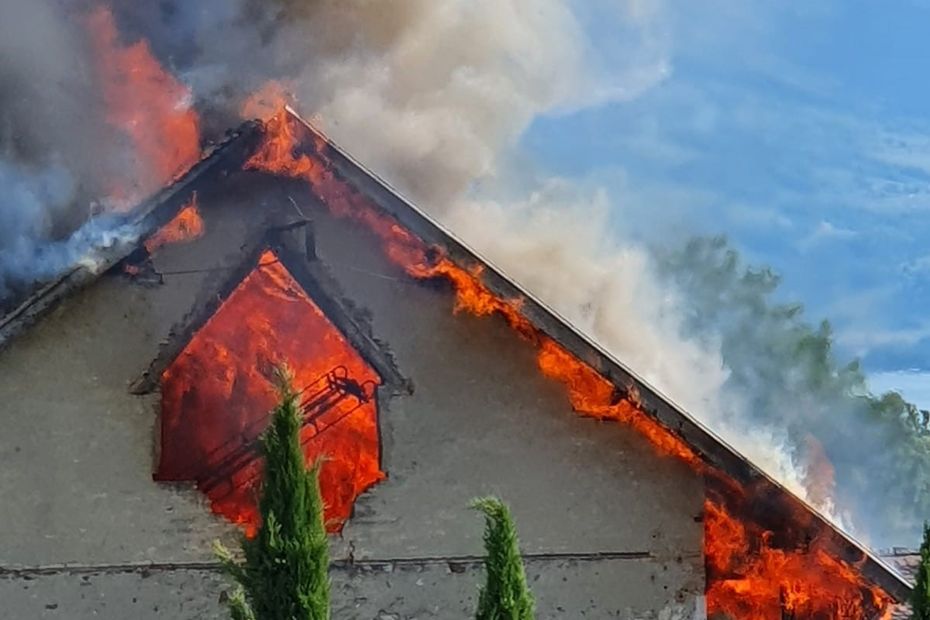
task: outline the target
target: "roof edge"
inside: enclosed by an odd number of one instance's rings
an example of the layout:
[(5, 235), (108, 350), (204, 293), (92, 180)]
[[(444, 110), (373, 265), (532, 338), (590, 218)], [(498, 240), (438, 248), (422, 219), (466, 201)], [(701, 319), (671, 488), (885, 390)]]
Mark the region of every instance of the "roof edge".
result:
[(392, 394), (412, 392), (412, 383), (403, 376), (390, 355), (371, 332), (371, 326), (365, 323), (342, 293), (322, 262), (292, 248), (285, 233), (295, 225), (272, 225), (254, 234), (226, 263), (230, 265), (215, 281), (212, 286), (206, 286), (184, 317), (171, 327), (165, 342), (149, 365), (130, 386), (130, 392), (137, 395), (152, 393), (159, 388), (162, 375), (183, 352), (194, 337), (222, 307), (239, 286), (256, 268), (263, 253), (270, 250), (308, 297), (323, 313), (325, 317), (361, 357), (380, 377)]
[(287, 105), (286, 111), (324, 145), (324, 153), (341, 176), (369, 198), (380, 208), (425, 242), (442, 247), (449, 258), (460, 267), (483, 266), (481, 280), (486, 287), (501, 298), (522, 298), (520, 313), (538, 329), (617, 386), (629, 392), (635, 392), (643, 409), (670, 431), (696, 450), (705, 461), (743, 485), (777, 497), (809, 516), (821, 539), (824, 533), (828, 534), (829, 551), (838, 558), (856, 566), (866, 579), (880, 587), (899, 602), (907, 601), (912, 586), (869, 549), (833, 524), (818, 511), (768, 475), (667, 396), (651, 385), (560, 314), (505, 274), (503, 270), (469, 246), (448, 229), (407, 199), (386, 181), (359, 162), (321, 130)]

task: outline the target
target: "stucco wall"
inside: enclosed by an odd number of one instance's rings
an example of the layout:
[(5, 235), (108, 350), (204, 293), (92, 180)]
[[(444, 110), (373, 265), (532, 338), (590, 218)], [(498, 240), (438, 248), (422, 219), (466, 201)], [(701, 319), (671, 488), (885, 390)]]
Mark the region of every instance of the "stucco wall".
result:
[[(130, 396), (126, 387), (150, 362), (171, 325), (184, 317), (196, 295), (234, 263), (235, 249), (275, 205), (289, 209), (288, 194), (315, 218), (318, 251), (350, 299), (371, 312), (375, 335), (388, 345), (399, 368), (415, 385), (414, 394), (382, 399), (383, 466), (389, 478), (362, 497), (341, 538), (333, 540), (335, 558), (355, 558), (357, 566), (334, 569), (335, 618), (466, 618), (472, 608), (481, 574), (472, 557), (480, 554), (481, 518), (466, 506), (471, 497), (497, 493), (511, 504), (519, 526), (532, 584), (538, 593), (540, 618), (669, 617), (672, 609), (694, 610), (703, 587), (701, 480), (683, 464), (656, 456), (647, 442), (625, 427), (575, 416), (561, 387), (537, 373), (533, 348), (496, 319), (452, 314), (453, 294), (444, 287), (413, 282), (384, 260), (376, 240), (365, 231), (315, 212), (300, 189), (284, 183), (256, 194), (248, 191), (258, 185), (232, 183), (226, 196), (201, 195), (209, 234), (199, 242), (164, 249), (156, 263), (162, 271), (210, 269), (201, 273), (166, 276), (164, 285), (148, 289), (112, 274), (66, 303), (0, 355), (0, 566), (28, 568), (0, 578), (0, 618), (188, 618), (223, 617), (218, 600), (222, 582), (210, 568), (186, 563), (212, 562), (209, 541), (232, 534), (231, 527), (211, 516), (198, 492), (158, 485), (151, 480), (158, 396)], [(131, 565), (151, 562), (159, 565), (142, 573)], [(81, 565), (77, 572), (55, 568), (64, 563)]]

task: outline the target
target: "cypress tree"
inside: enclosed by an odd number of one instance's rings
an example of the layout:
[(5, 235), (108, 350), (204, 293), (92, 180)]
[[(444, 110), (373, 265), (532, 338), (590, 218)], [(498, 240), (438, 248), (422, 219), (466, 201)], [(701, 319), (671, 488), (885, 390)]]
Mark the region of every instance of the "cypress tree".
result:
[(245, 562), (236, 562), (225, 549), (217, 545), (217, 552), (230, 574), (239, 583), (239, 589), (231, 597), (229, 603), (233, 620), (329, 620), (328, 543), (323, 516), (323, 505), (318, 482), (319, 462), (308, 470), (300, 444), (301, 415), (290, 377), (285, 370), (279, 373), (279, 403), (272, 414), (269, 426), (262, 438), (262, 453), (265, 463), (259, 506), (262, 522), (254, 539), (243, 538), (242, 547)]
[(930, 620), (930, 524), (925, 522), (923, 540), (920, 549), (920, 561), (916, 575), (916, 583), (912, 595), (912, 605), (913, 611), (912, 618), (915, 620)]
[(487, 555), (485, 560), (486, 578), (486, 585), (480, 590), (476, 620), (532, 620), (534, 616), (534, 600), (527, 584), (515, 525), (508, 507), (498, 498), (488, 497), (475, 500), (471, 506), (485, 514), (484, 543)]

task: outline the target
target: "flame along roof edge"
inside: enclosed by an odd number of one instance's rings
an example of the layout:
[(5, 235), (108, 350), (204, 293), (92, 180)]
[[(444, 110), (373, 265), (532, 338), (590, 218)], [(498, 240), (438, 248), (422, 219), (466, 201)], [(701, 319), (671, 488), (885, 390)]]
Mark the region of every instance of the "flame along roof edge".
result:
[(762, 483), (811, 516), (818, 526), (831, 534), (835, 555), (856, 565), (865, 578), (879, 586), (899, 602), (907, 600), (911, 591), (910, 584), (864, 545), (837, 527), (812, 507), (775, 480), (681, 407), (576, 327), (567, 319), (506, 275), (504, 271), (460, 239), (452, 232), (419, 208), (383, 179), (359, 162), (318, 128), (287, 105), (287, 113), (326, 145), (328, 155), (340, 174), (379, 206), (424, 241), (443, 246), (451, 260), (465, 268), (479, 264), (483, 266), (482, 281), (494, 293), (504, 298), (521, 298), (526, 300), (519, 311), (539, 329), (599, 372), (617, 386), (636, 393), (644, 410), (691, 446), (708, 462), (744, 485)]
[[(310, 133), (323, 141), (339, 173), (422, 240), (444, 246), (450, 259), (460, 266), (484, 265), (482, 281), (492, 292), (504, 298), (523, 298), (521, 313), (539, 330), (555, 340), (620, 388), (636, 393), (644, 410), (699, 453), (703, 459), (744, 485), (763, 483), (783, 499), (803, 510), (822, 528), (831, 534), (832, 550), (837, 557), (855, 565), (865, 578), (884, 590), (899, 602), (909, 600), (911, 585), (869, 549), (835, 526), (815, 509), (789, 491), (669, 398), (582, 332), (569, 321), (506, 275), (499, 267), (463, 242), (453, 233), (416, 206), (388, 183), (356, 160), (324, 133), (288, 106), (286, 111)], [(181, 177), (133, 210), (133, 219), (146, 228), (136, 243), (118, 247), (103, 255), (100, 269), (93, 271), (79, 265), (39, 288), (13, 310), (0, 318), (0, 350), (4, 349), (12, 340), (37, 322), (62, 299), (89, 285), (136, 249), (152, 231), (169, 221), (208, 171), (241, 166), (257, 145), (259, 123), (250, 120)]]

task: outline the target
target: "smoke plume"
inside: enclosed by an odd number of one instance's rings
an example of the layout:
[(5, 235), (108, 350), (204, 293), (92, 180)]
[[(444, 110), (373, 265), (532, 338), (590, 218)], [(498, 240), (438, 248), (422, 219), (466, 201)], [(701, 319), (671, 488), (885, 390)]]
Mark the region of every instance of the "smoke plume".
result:
[(75, 31), (50, 1), (24, 3), (13, 0), (0, 0), (0, 187), (4, 188), (0, 200), (0, 299), (11, 280), (23, 281), (55, 267), (36, 260), (37, 250), (73, 218), (72, 207), (79, 189), (79, 179), (90, 176), (80, 153), (92, 147), (94, 118), (81, 112), (93, 109), (93, 96), (82, 78), (88, 68), (81, 61), (87, 56)]
[[(92, 3), (64, 3), (53, 0), (0, 0), (0, 180), (4, 189), (0, 209), (0, 307), (12, 296), (86, 258), (95, 247), (111, 245), (117, 220), (105, 214), (127, 209), (195, 160), (199, 153), (199, 137), (196, 120), (183, 97), (188, 91), (158, 64), (145, 43), (121, 39), (108, 6)], [(118, 236), (125, 237), (127, 231), (121, 228)]]
[[(752, 391), (728, 389), (733, 372), (712, 329), (692, 333), (687, 299), (658, 274), (651, 252), (623, 237), (623, 205), (612, 204), (605, 192), (537, 175), (519, 151), (519, 138), (536, 118), (633, 98), (663, 81), (670, 71), (670, 40), (660, 4), (637, 1), (503, 0), (210, 0), (150, 3), (114, 0), (109, 4), (124, 43), (146, 39), (157, 58), (193, 91), (193, 99), (207, 116), (206, 130), (231, 124), (245, 100), (272, 79), (293, 96), (299, 110), (322, 126), (329, 135), (537, 295), (785, 485), (826, 512), (833, 512), (830, 494), (810, 492), (809, 464), (784, 425), (752, 418)], [(55, 2), (0, 0), (0, 175), (10, 175), (17, 190), (0, 203), (0, 222), (16, 222), (0, 233), (0, 297), (9, 274), (25, 277), (36, 248), (50, 239), (82, 195), (106, 194), (99, 171), (89, 170), (78, 153), (95, 152), (113, 122), (92, 112), (102, 94), (87, 91), (85, 76), (94, 75), (93, 46)], [(594, 27), (615, 33), (610, 45), (594, 45), (586, 33)]]

